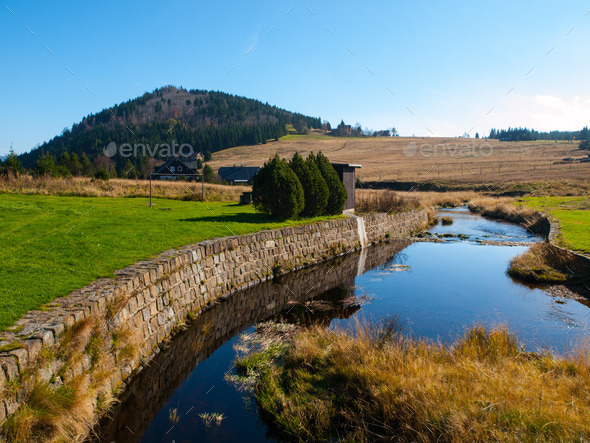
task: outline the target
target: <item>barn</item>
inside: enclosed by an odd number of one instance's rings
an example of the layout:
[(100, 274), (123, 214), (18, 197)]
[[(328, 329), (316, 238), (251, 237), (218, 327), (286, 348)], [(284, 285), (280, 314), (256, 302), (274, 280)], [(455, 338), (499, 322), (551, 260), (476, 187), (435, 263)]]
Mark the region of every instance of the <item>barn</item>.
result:
[(356, 176), (356, 169), (361, 168), (361, 165), (352, 164), (344, 163), (331, 163), (337, 172), (346, 189), (348, 196), (344, 206), (344, 213), (353, 213), (355, 208), (355, 198)]
[(254, 175), (261, 169), (258, 167), (246, 167), (242, 165), (238, 166), (234, 165), (233, 167), (220, 167), (218, 171), (218, 176), (224, 181), (230, 184), (243, 184), (252, 185)]

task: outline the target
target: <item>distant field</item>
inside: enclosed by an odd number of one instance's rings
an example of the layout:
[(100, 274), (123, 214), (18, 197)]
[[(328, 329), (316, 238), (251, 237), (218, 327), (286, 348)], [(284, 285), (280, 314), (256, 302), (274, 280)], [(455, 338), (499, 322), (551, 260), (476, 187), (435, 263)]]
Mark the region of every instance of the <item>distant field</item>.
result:
[[(493, 183), (560, 182), (558, 193), (567, 193), (574, 187), (583, 185), (584, 190), (589, 190), (590, 163), (559, 164), (563, 158), (571, 157), (578, 158), (586, 157), (587, 153), (578, 149), (578, 143), (537, 141), (533, 142), (500, 142), (496, 140), (445, 138), (338, 138), (313, 134), (308, 136), (296, 135), (287, 135), (278, 142), (269, 143), (265, 145), (236, 147), (215, 153), (211, 164), (213, 168), (235, 164), (243, 164), (249, 166), (261, 165), (271, 156), (277, 153), (282, 157), (290, 157), (297, 151), (304, 155), (312, 151), (316, 152), (320, 150), (335, 162), (344, 162), (362, 164), (357, 176), (364, 181), (387, 181), (432, 182), (467, 185)], [(551, 192), (556, 186), (541, 187), (537, 193)]]
[(155, 207), (149, 208), (147, 199), (95, 198), (0, 194), (0, 329), (5, 329), (25, 313), (102, 277), (112, 277), (114, 271), (168, 249), (212, 238), (246, 233), (300, 223), (307, 223), (318, 219), (279, 223), (273, 221), (263, 214), (255, 213), (252, 206), (240, 206), (234, 203), (207, 203), (160, 199), (154, 199)]
[(561, 233), (559, 241), (561, 245), (569, 249), (590, 255), (590, 197), (584, 196), (582, 197), (533, 197), (521, 199), (526, 205), (540, 211), (548, 212), (559, 220)]
[[(66, 178), (34, 178), (25, 174), (17, 179), (13, 178), (0, 180), (0, 193), (35, 195), (48, 195), (98, 197), (149, 197), (150, 193), (149, 180), (112, 179), (105, 181), (82, 177)], [(228, 186), (213, 184), (204, 184), (204, 193), (202, 183), (179, 181), (166, 181), (152, 181), (152, 196), (158, 198), (164, 198), (197, 201), (204, 195), (205, 201), (239, 201), (240, 195), (251, 187), (239, 186)]]

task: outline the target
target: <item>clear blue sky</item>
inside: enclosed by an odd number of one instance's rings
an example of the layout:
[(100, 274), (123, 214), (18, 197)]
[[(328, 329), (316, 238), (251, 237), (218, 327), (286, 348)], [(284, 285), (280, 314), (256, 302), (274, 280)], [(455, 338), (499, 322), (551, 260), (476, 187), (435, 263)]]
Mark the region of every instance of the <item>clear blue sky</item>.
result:
[(175, 1), (29, 2), (5, 0), (0, 11), (1, 59), (0, 155), (6, 153), (12, 141), (18, 154), (54, 136), (86, 115), (167, 84), (200, 89), (213, 89), (254, 98), (291, 110), (324, 118), (336, 125), (341, 119), (373, 129), (396, 127), (401, 135), (457, 136), (472, 129), (486, 135), (491, 127), (525, 125), (539, 130), (578, 129), (590, 122), (590, 59), (587, 46), (590, 41), (590, 1), (403, 2), (399, 1), (352, 2), (344, 1), (225, 1), (221, 2)]

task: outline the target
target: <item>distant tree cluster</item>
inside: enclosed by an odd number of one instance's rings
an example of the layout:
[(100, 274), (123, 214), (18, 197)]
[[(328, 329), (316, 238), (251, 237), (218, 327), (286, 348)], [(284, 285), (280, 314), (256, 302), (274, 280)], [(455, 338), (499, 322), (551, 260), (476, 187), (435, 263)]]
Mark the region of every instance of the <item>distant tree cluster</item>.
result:
[(491, 139), (497, 139), (501, 141), (524, 141), (547, 140), (588, 140), (590, 135), (590, 131), (588, 127), (584, 127), (581, 131), (561, 131), (539, 132), (533, 129), (523, 128), (509, 128), (506, 130), (491, 129), (489, 137)]
[(340, 124), (333, 130), (327, 129), (330, 131), (329, 135), (341, 137), (392, 137), (399, 136), (399, 134), (395, 127), (383, 130), (378, 130), (374, 131), (367, 128), (363, 129), (360, 123), (356, 123), (354, 126), (345, 124), (343, 119)]
[(347, 196), (347, 192), (336, 171), (327, 158), (320, 151), (317, 156), (312, 153), (304, 160), (297, 152), (289, 162), (279, 158), (278, 154), (267, 161), (254, 178), (253, 185), (253, 199), (256, 209), (281, 219), (295, 218), (299, 216), (311, 217), (321, 215), (334, 215), (342, 212)]

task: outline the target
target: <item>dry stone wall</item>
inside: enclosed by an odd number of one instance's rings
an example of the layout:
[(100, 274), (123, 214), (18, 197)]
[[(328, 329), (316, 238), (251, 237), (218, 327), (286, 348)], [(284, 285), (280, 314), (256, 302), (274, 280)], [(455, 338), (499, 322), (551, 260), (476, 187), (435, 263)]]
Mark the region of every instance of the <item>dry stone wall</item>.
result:
[[(47, 311), (32, 311), (16, 322), (16, 329), (2, 334), (0, 357), (0, 421), (4, 421), (26, 401), (31, 380), (39, 381), (58, 387), (78, 377), (88, 375), (92, 388), (98, 395), (118, 387), (133, 373), (144, 367), (159, 353), (160, 347), (187, 319), (195, 316), (217, 300), (271, 279), (280, 274), (305, 267), (361, 248), (356, 218), (348, 217), (304, 225), (210, 240), (162, 253), (151, 260), (139, 262), (117, 273), (115, 279), (102, 279), (53, 302)], [(373, 214), (363, 218), (369, 244), (387, 238), (403, 238), (427, 225), (427, 215), (425, 209), (398, 214)], [(104, 351), (99, 354), (92, 345), (99, 341)]]

